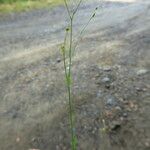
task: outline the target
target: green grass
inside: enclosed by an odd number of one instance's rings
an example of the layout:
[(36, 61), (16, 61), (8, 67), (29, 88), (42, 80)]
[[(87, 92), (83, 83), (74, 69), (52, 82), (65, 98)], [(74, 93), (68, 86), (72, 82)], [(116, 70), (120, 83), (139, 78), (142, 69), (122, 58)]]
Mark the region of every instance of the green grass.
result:
[(58, 5), (63, 3), (63, 0), (0, 0), (0, 13), (5, 13), (16, 12), (25, 11), (33, 9), (37, 9), (45, 7), (53, 6)]
[[(71, 140), (70, 138), (71, 144), (71, 150), (77, 150), (77, 147), (78, 141), (75, 128), (76, 128), (76, 112), (74, 102), (74, 98), (72, 92), (73, 77), (72, 72), (72, 62), (73, 52), (74, 52), (76, 48), (76, 44), (78, 44), (78, 42), (76, 43), (74, 43), (74, 28), (73, 24), (75, 19), (75, 16), (83, 0), (78, 0), (75, 7), (71, 10), (70, 11), (69, 4), (72, 4), (72, 1), (70, 1), (64, 0), (64, 5), (65, 3), (66, 10), (68, 13), (69, 20), (68, 25), (66, 28), (66, 33), (64, 39), (64, 41), (61, 47), (62, 54), (63, 58), (64, 68), (65, 73), (66, 85), (68, 96), (68, 102), (69, 108), (68, 112), (70, 124), (70, 128)], [(99, 8), (96, 8), (89, 19), (89, 20), (81, 30), (78, 35), (78, 41), (82, 36), (82, 35), (86, 29), (91, 20), (95, 17), (96, 11)]]

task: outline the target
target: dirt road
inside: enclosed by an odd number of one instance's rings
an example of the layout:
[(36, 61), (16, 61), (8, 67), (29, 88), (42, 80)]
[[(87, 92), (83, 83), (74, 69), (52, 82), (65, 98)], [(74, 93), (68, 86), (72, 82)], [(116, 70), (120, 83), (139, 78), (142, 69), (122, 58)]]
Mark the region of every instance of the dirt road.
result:
[[(84, 26), (95, 7), (99, 7), (97, 14), (88, 27), (86, 33), (80, 41), (73, 59), (73, 68), (74, 82), (73, 87), (77, 119), (78, 150), (148, 150), (150, 146), (150, 64), (150, 4), (149, 0), (136, 1), (128, 0), (112, 0), (100, 2), (96, 0), (91, 2), (85, 2), (81, 7), (74, 23), (74, 35)], [(70, 138), (67, 112), (67, 108), (66, 91), (64, 83), (64, 75), (62, 58), (59, 50), (59, 46), (63, 39), (65, 28), (68, 20), (66, 16), (66, 12), (63, 6), (60, 6), (51, 10), (35, 10), (18, 14), (12, 14), (0, 17), (0, 136), (0, 150), (27, 150), (31, 149), (50, 150), (70, 150), (69, 136)], [(106, 132), (102, 131), (105, 120)]]

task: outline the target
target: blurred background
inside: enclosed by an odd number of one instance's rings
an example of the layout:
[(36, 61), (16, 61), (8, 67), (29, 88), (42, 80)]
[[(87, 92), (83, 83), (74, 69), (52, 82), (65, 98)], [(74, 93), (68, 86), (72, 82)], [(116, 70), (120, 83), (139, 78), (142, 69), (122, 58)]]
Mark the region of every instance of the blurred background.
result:
[[(79, 41), (77, 47), (72, 59), (73, 82), (72, 87), (77, 120), (76, 127), (76, 131), (78, 139), (78, 150), (150, 150), (150, 66), (150, 0), (84, 0), (81, 5), (75, 17), (73, 25), (73, 37), (74, 41)], [(68, 105), (65, 81), (62, 55), (60, 51), (60, 47), (64, 39), (65, 30), (69, 23), (67, 12), (64, 6), (64, 0), (0, 0), (0, 150), (70, 150), (70, 138), (68, 116)], [(80, 31), (85, 27), (97, 7), (96, 15), (89, 23), (82, 37), (78, 39)], [(69, 9), (72, 10), (79, 1), (70, 0)]]

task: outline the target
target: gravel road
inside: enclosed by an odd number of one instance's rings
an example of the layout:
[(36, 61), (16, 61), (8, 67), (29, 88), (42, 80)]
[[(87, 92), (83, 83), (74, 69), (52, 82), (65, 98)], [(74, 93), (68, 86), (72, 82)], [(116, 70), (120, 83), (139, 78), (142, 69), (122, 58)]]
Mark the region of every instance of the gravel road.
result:
[[(64, 30), (67, 24), (67, 15), (64, 7), (62, 5), (61, 7), (53, 8), (52, 10), (46, 9), (38, 10), (34, 10), (30, 12), (26, 12), (19, 14), (14, 14), (16, 13), (6, 16), (4, 16), (0, 17), (0, 58), (3, 58), (9, 55), (15, 55), (15, 53), (20, 52), (27, 50), (32, 50), (32, 48), (43, 47), (47, 47), (48, 45), (60, 43), (62, 39), (64, 34)], [(76, 30), (82, 28), (84, 24), (86, 24), (92, 12), (94, 11), (95, 7), (99, 7), (99, 11), (98, 9), (96, 20), (91, 23), (89, 28), (87, 28), (91, 30), (89, 32), (95, 31), (97, 30), (98, 31), (104, 28), (109, 28), (107, 27), (114, 24), (111, 23), (115, 22), (117, 24), (120, 19), (123, 19), (120, 15), (121, 14), (117, 14), (117, 9), (126, 6), (124, 9), (127, 7), (130, 9), (130, 7), (128, 7), (129, 3), (115, 2), (105, 2), (95, 1), (91, 3), (87, 2), (81, 7), (74, 24), (74, 30)], [(116, 19), (112, 19), (112, 15)], [(137, 11), (141, 9), (142, 8), (137, 8), (138, 10)], [(109, 12), (113, 13), (114, 14), (109, 14)], [(124, 19), (125, 19), (128, 16), (126, 15)], [(116, 11), (112, 12), (112, 9)], [(117, 23), (116, 20), (117, 19), (118, 19)], [(106, 11), (107, 13), (104, 12)]]
[[(90, 23), (84, 35), (80, 41), (73, 59), (73, 64), (72, 68), (73, 74), (73, 94), (75, 101), (75, 105), (77, 120), (76, 124), (77, 128), (76, 132), (78, 137), (78, 150), (85, 150), (149, 150), (150, 148), (150, 76), (150, 0), (106, 0), (101, 1), (95, 0), (90, 2), (86, 2), (81, 6), (74, 22), (74, 37), (87, 22), (93, 10), (97, 7), (99, 8), (94, 19)], [(50, 10), (48, 9), (33, 10), (29, 12), (24, 12), (17, 14), (1, 15), (0, 18), (0, 136), (0, 150), (70, 150), (70, 139), (67, 110), (68, 106), (64, 79), (63, 61), (59, 49), (59, 45), (63, 39), (65, 30), (68, 20), (64, 6), (59, 6)]]

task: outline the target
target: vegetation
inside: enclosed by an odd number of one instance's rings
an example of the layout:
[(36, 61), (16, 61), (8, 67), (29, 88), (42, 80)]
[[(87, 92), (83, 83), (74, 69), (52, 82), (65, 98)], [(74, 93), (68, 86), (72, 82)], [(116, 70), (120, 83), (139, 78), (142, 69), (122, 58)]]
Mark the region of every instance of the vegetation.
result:
[[(64, 40), (64, 42), (61, 47), (61, 49), (63, 57), (64, 66), (65, 74), (66, 83), (68, 95), (69, 113), (68, 111), (70, 124), (71, 140), (71, 150), (77, 150), (77, 140), (75, 126), (76, 126), (75, 113), (75, 108), (73, 99), (72, 94), (72, 57), (73, 53), (75, 50), (78, 42), (74, 43), (74, 39), (73, 28), (74, 30), (73, 24), (75, 16), (82, 2), (82, 0), (79, 0), (74, 9), (72, 10), (69, 9), (68, 1), (66, 0), (64, 0), (65, 6), (68, 13), (68, 16), (70, 21), (68, 27), (66, 28), (66, 32)], [(97, 8), (96, 8), (92, 14), (89, 20), (85, 25), (81, 31), (78, 36), (78, 38), (80, 38), (84, 32), (86, 28), (90, 22), (95, 16)]]
[(0, 0), (0, 12), (3, 13), (16, 12), (20, 11), (24, 11), (29, 10), (34, 8), (35, 9), (41, 8), (44, 7), (52, 6), (60, 4), (62, 4), (63, 0)]

